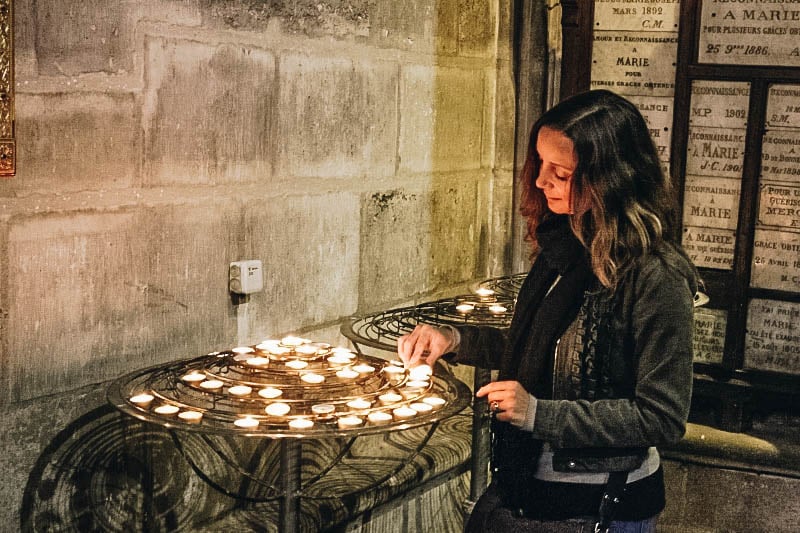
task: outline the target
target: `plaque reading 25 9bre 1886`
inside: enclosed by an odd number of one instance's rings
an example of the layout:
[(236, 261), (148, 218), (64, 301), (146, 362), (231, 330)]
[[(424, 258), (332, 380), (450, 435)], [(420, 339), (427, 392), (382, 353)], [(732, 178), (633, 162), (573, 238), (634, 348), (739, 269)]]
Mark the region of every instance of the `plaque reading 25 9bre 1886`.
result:
[(698, 62), (702, 63), (800, 67), (800, 6), (796, 1), (788, 0), (703, 0), (702, 4), (698, 54)]

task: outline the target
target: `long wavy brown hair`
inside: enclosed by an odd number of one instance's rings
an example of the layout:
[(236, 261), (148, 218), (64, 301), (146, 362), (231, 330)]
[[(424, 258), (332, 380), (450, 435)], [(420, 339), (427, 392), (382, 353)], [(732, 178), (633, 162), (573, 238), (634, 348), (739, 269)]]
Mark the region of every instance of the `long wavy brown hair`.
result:
[(541, 127), (546, 127), (562, 133), (573, 142), (578, 164), (573, 175), (571, 204), (576, 212), (569, 216), (573, 232), (590, 252), (593, 272), (604, 286), (613, 287), (635, 259), (650, 252), (662, 241), (674, 242), (677, 238), (675, 234), (675, 198), (669, 179), (662, 170), (657, 151), (645, 121), (638, 109), (629, 101), (607, 90), (595, 90), (576, 95), (561, 102), (543, 114), (534, 124), (530, 137), (527, 156), (520, 178), (522, 183), (521, 213), (527, 220), (527, 238), (537, 252), (536, 227), (551, 214), (543, 192), (534, 185), (541, 165), (535, 144)]

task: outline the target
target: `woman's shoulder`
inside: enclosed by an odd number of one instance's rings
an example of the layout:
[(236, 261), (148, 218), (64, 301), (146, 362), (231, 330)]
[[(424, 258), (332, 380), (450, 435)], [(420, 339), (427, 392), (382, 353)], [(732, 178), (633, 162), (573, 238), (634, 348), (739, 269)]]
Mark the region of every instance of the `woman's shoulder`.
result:
[(693, 295), (698, 289), (698, 277), (697, 270), (688, 257), (677, 245), (667, 242), (662, 242), (649, 253), (645, 254), (637, 260), (634, 270), (638, 271), (636, 277), (640, 283), (687, 283)]

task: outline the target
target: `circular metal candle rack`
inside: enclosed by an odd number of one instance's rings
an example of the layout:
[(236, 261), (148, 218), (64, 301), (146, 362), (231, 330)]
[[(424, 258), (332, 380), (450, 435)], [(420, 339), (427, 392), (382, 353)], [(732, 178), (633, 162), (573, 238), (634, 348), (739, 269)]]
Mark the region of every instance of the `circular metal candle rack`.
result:
[(474, 294), (456, 296), (402, 308), (398, 308), (360, 317), (354, 317), (342, 325), (341, 333), (357, 346), (361, 345), (386, 351), (395, 351), (398, 338), (403, 335), (411, 333), (417, 324), (444, 325), (477, 325), (507, 328), (510, 324), (518, 292), (527, 274), (519, 274), (482, 281), (477, 284)]
[(254, 437), (303, 437), (355, 436), (425, 425), (451, 416), (468, 405), (470, 394), (466, 385), (449, 375), (432, 373), (429, 368), (405, 369), (399, 361), (390, 361), (331, 347), (327, 344), (306, 342), (293, 346), (278, 342), (244, 346), (188, 360), (156, 366), (126, 375), (112, 383), (108, 394), (110, 402), (122, 411), (139, 419), (166, 427), (209, 434), (238, 435)]
[[(298, 531), (300, 520), (300, 499), (313, 484), (334, 468), (360, 436), (427, 426), (427, 433), (407, 457), (385, 472), (374, 476), (370, 486), (376, 486), (392, 478), (418, 454), (441, 421), (463, 410), (470, 402), (471, 394), (468, 387), (451, 375), (425, 366), (406, 370), (400, 361), (389, 361), (297, 337), (287, 337), (152, 367), (128, 374), (114, 381), (107, 391), (110, 403), (125, 414), (168, 429), (177, 447), (197, 474), (214, 488), (230, 496), (256, 502), (279, 501), (279, 531), (290, 533)], [(248, 468), (243, 468), (224, 439), (239, 437), (279, 440), (279, 487)], [(303, 483), (301, 479), (300, 443), (305, 439), (342, 438), (349, 438), (330, 464)], [(243, 477), (256, 489), (257, 497), (229, 489), (194, 458), (198, 441), (237, 475)]]

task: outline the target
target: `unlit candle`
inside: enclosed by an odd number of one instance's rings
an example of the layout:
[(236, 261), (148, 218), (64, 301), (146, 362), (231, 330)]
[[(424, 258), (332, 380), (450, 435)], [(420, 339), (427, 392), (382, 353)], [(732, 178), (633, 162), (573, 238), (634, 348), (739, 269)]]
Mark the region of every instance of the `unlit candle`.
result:
[(281, 396), (283, 392), (279, 389), (274, 387), (266, 387), (258, 391), (258, 395), (264, 398), (273, 399)]
[(279, 402), (268, 404), (264, 411), (269, 415), (274, 416), (283, 416), (289, 413), (291, 409), (289, 405), (285, 403)]
[(228, 390), (229, 394), (236, 396), (246, 396), (252, 393), (252, 387), (245, 385), (233, 385)]
[(336, 376), (342, 379), (353, 379), (359, 376), (359, 374), (356, 370), (349, 368), (344, 368), (337, 371)]
[(183, 421), (191, 424), (200, 422), (203, 416), (201, 412), (197, 411), (193, 411), (184, 411), (179, 413), (178, 416)]
[(301, 376), (301, 380), (307, 383), (312, 384), (318, 384), (323, 382), (325, 378), (319, 374), (309, 372)]
[(146, 393), (141, 393), (143, 394), (138, 394), (130, 397), (130, 402), (146, 410), (150, 405), (154, 398), (154, 396)]
[(306, 361), (295, 359), (292, 360), (286, 361), (285, 365), (290, 368), (297, 370), (305, 368), (309, 365)]
[(308, 429), (313, 427), (314, 423), (311, 419), (305, 418), (297, 418), (289, 421), (289, 427), (296, 430), (303, 429)]
[(239, 418), (234, 421), (234, 425), (241, 428), (248, 428), (248, 429), (257, 427), (259, 424), (259, 420), (255, 418), (251, 417), (246, 417), (242, 418)]
[(376, 411), (368, 414), (368, 420), (371, 424), (376, 425), (383, 425), (387, 424), (392, 421), (393, 418), (392, 415), (387, 412), (383, 411)]
[(169, 404), (165, 404), (159, 406), (154, 409), (154, 412), (161, 415), (174, 415), (180, 410), (177, 406)]
[(340, 429), (351, 429), (359, 426), (363, 424), (363, 419), (357, 416), (343, 416), (338, 419), (338, 425)]
[(411, 408), (406, 406), (403, 406), (393, 409), (392, 413), (395, 420), (406, 420), (414, 417), (418, 412)]

